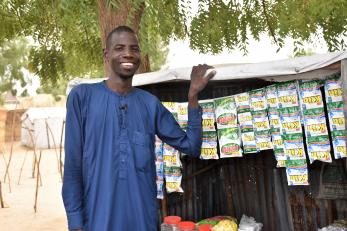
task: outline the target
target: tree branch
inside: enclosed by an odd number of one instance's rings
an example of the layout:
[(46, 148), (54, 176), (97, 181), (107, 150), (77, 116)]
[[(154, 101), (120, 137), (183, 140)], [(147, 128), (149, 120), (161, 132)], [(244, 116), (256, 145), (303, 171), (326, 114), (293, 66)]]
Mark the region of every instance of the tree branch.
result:
[(12, 9), (14, 12), (14, 14), (17, 18), (22, 31), (24, 30), (24, 26), (22, 22), (21, 18), (18, 11), (17, 12), (17, 8), (15, 8), (13, 3), (11, 1), (9, 4)]
[(266, 9), (265, 0), (261, 0), (262, 4), (263, 11), (266, 21), (268, 27), (272, 37), (273, 37), (274, 40), (277, 45), (278, 45), (278, 43), (277, 39), (275, 35), (275, 33), (272, 27), (271, 26), (269, 18), (269, 16)]

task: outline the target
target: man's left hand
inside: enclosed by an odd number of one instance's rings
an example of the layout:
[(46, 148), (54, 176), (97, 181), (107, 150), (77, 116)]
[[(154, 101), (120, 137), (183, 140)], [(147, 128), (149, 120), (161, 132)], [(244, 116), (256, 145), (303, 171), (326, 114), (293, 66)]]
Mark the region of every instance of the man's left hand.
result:
[(215, 70), (210, 71), (206, 76), (206, 73), (208, 69), (212, 69), (215, 67), (204, 64), (203, 65), (199, 64), (198, 66), (193, 66), (191, 74), (191, 81), (190, 85), (189, 94), (191, 96), (195, 96), (205, 88), (210, 79), (211, 79), (215, 76), (216, 72)]

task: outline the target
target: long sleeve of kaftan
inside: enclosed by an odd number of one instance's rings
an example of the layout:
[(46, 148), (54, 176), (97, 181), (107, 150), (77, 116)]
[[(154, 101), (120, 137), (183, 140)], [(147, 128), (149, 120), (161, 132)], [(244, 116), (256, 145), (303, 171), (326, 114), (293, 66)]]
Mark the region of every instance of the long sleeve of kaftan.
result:
[(202, 111), (200, 107), (196, 109), (192, 109), (188, 108), (188, 122), (187, 131), (185, 132), (181, 129), (172, 114), (159, 102), (157, 109), (156, 127), (158, 136), (161, 140), (177, 149), (178, 150), (184, 153), (198, 157), (200, 156), (202, 140), (201, 138), (202, 132)]
[(79, 229), (83, 228), (83, 217), (82, 210), (83, 202), (82, 204), (83, 196), (82, 157), (83, 149), (82, 121), (81, 114), (81, 103), (77, 89), (73, 89), (69, 95), (67, 102), (67, 109), (65, 133), (65, 156), (64, 175), (62, 193), (65, 208), (67, 215), (69, 229)]

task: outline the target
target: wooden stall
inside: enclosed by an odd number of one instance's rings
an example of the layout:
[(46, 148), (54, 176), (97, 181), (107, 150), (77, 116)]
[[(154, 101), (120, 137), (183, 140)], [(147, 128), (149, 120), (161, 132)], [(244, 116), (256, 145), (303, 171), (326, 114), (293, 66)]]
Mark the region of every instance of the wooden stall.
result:
[[(17, 109), (9, 110), (5, 108), (0, 108), (0, 143), (11, 142), (12, 140), (12, 136), (13, 135), (13, 141), (19, 141), (21, 136), (21, 117), (22, 115), (25, 111), (25, 109)], [(12, 130), (15, 133), (13, 134), (12, 134)]]
[[(245, 155), (241, 158), (228, 158), (216, 160), (202, 160), (186, 157), (182, 157), (183, 169), (183, 176), (182, 185), (184, 193), (174, 193), (166, 195), (163, 201), (162, 215), (179, 215), (185, 220), (197, 221), (217, 215), (226, 215), (235, 216), (239, 221), (243, 214), (254, 217), (257, 221), (263, 223), (263, 230), (270, 231), (311, 231), (331, 224), (334, 220), (347, 218), (347, 166), (346, 158), (338, 159), (333, 159), (332, 163), (325, 163), (318, 161), (308, 164), (310, 186), (288, 186), (285, 168), (277, 168), (273, 152), (268, 150), (253, 154)], [(341, 75), (344, 101), (344, 114), (347, 119), (347, 52), (341, 52), (270, 62), (253, 64), (216, 66), (217, 74), (215, 78), (200, 95), (198, 99), (211, 99), (240, 93), (277, 83), (292, 80), (304, 80), (323, 79), (335, 74)], [(177, 69), (139, 75), (134, 78), (134, 84), (158, 96), (161, 101), (186, 102), (189, 85), (190, 68)]]

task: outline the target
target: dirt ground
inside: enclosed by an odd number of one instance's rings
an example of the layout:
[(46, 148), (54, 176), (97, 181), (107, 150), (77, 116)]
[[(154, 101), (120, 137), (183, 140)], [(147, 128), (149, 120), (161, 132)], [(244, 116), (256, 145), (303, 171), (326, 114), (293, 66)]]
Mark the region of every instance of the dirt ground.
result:
[[(10, 175), (10, 186), (8, 178), (4, 183), (4, 175), (6, 170), (5, 159), (8, 163), (11, 144), (6, 143), (6, 145), (0, 144), (0, 179), (2, 183), (2, 192), (4, 201), (8, 208), (0, 208), (0, 230), (5, 231), (41, 231), (45, 230), (56, 231), (67, 231), (67, 226), (64, 208), (61, 196), (61, 189), (62, 183), (58, 168), (58, 164), (55, 150), (42, 150), (42, 154), (40, 168), (42, 182), (42, 186), (39, 187), (37, 205), (37, 212), (35, 213), (34, 208), (36, 184), (36, 178), (32, 178), (33, 151), (22, 146), (16, 141), (14, 148), (11, 164), (9, 169)], [(20, 171), (24, 161), (23, 170), (21, 176), (20, 185), (18, 183)], [(59, 157), (59, 149), (57, 153)]]

